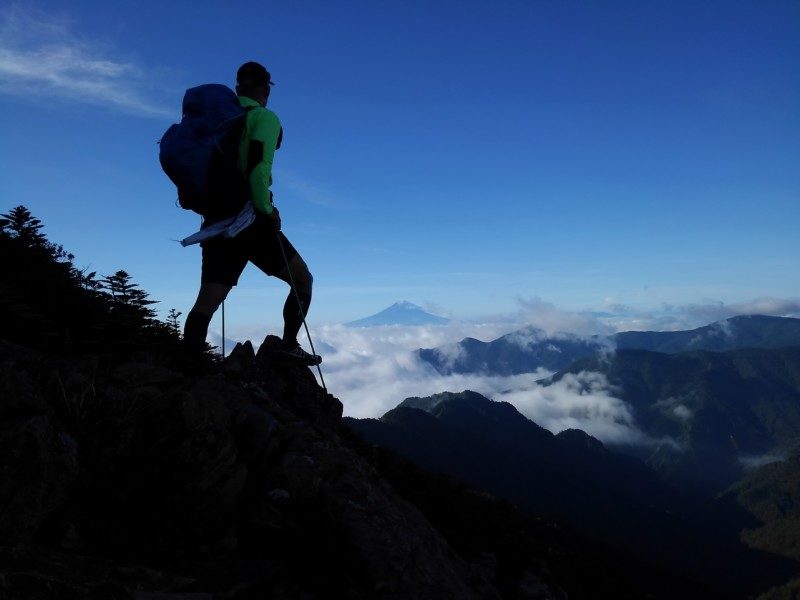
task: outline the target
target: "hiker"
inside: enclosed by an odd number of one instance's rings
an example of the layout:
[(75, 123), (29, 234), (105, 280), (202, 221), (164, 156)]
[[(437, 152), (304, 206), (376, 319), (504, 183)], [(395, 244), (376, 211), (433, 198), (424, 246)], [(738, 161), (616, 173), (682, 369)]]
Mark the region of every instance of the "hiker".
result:
[[(269, 71), (259, 63), (247, 62), (238, 69), (236, 91), (241, 106), (247, 110), (243, 133), (239, 144), (238, 167), (243, 175), (249, 198), (239, 220), (241, 229), (231, 236), (229, 221), (234, 221), (229, 211), (205, 214), (200, 235), (212, 232), (214, 226), (228, 228), (226, 235), (216, 235), (202, 242), (201, 285), (197, 299), (186, 319), (184, 330), (184, 349), (189, 360), (201, 356), (211, 318), (237, 281), (249, 260), (264, 273), (288, 282), (290, 288), (283, 310), (284, 328), (281, 348), (276, 351), (284, 358), (307, 365), (320, 364), (321, 358), (302, 349), (296, 337), (311, 303), (313, 278), (305, 262), (281, 230), (281, 219), (278, 209), (274, 206), (270, 189), (273, 157), (282, 140), (282, 129), (277, 115), (265, 107), (273, 84)], [(223, 190), (230, 194), (235, 195), (233, 190)]]

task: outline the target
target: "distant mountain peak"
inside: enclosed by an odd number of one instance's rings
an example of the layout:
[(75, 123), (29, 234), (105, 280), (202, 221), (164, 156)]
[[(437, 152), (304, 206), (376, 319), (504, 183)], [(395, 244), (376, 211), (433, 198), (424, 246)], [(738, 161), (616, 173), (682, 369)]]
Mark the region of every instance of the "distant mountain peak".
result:
[(423, 310), (422, 307), (405, 300), (401, 300), (392, 305), (390, 308), (394, 307), (409, 310)]
[(434, 394), (428, 397), (409, 397), (399, 404), (398, 407), (413, 408), (431, 412), (440, 405), (449, 402), (467, 402), (491, 404), (493, 401), (478, 393), (470, 390), (465, 390), (459, 393), (449, 392), (445, 392)]
[(639, 331), (621, 332), (615, 335), (617, 349), (639, 349), (670, 353), (698, 350), (723, 351), (744, 348), (776, 348), (800, 345), (800, 319), (764, 315), (750, 314), (732, 317), (690, 330), (657, 332), (649, 331)]
[(444, 325), (450, 322), (449, 319), (428, 313), (421, 307), (406, 300), (402, 300), (393, 304), (384, 310), (365, 318), (346, 323), (345, 326), (350, 327), (365, 327), (395, 325), (415, 326), (424, 325)]

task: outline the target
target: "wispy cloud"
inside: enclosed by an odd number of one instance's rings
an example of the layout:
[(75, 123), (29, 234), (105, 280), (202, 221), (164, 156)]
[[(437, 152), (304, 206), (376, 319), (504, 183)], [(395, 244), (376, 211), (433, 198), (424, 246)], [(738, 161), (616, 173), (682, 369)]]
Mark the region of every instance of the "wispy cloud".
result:
[[(760, 315), (794, 317), (800, 317), (800, 298), (784, 298), (764, 297), (745, 302), (733, 303), (726, 303), (722, 301), (712, 301), (681, 305), (663, 304), (658, 310), (641, 311), (628, 307), (626, 312), (621, 311), (616, 315), (602, 320), (618, 331), (640, 330), (670, 331), (692, 329), (740, 315)], [(720, 328), (725, 326), (721, 323)]]
[(110, 51), (99, 44), (83, 39), (75, 33), (70, 19), (51, 15), (17, 4), (0, 9), (0, 93), (19, 96), (36, 95), (110, 107), (130, 113), (150, 117), (162, 117), (175, 116), (175, 111), (162, 106), (148, 96), (147, 91), (152, 85), (147, 70), (136, 63), (115, 58)]
[(295, 196), (302, 200), (322, 207), (343, 210), (352, 210), (358, 207), (350, 200), (317, 183), (310, 181), (306, 176), (300, 176), (293, 172), (282, 168), (277, 168), (275, 172), (275, 178), (278, 189), (284, 188), (286, 192)]
[(777, 316), (791, 316), (800, 314), (800, 299), (783, 299), (769, 297), (756, 299), (750, 302), (727, 304), (721, 301), (703, 304), (693, 304), (680, 307), (680, 311), (700, 321), (715, 321), (729, 318), (738, 315), (755, 314)]
[(657, 446), (666, 441), (653, 439), (638, 428), (631, 409), (625, 402), (614, 395), (615, 391), (602, 373), (582, 372), (575, 374), (566, 374), (563, 378), (549, 386), (544, 386), (531, 382), (526, 386), (495, 395), (494, 399), (506, 401), (512, 404), (523, 414), (541, 426), (555, 433), (568, 429), (580, 429), (608, 444), (627, 444)]
[(538, 297), (527, 299), (519, 299), (520, 310), (517, 319), (540, 330), (549, 337), (558, 334), (569, 333), (584, 336), (613, 333), (611, 327), (589, 312), (585, 311), (581, 312), (566, 311), (558, 308), (553, 304)]
[(362, 245), (355, 247), (360, 251), (371, 254), (375, 254), (385, 256), (409, 256), (409, 253), (406, 251), (400, 250), (393, 248), (388, 248), (376, 246), (368, 246)]
[(742, 455), (738, 458), (741, 465), (748, 470), (759, 468), (765, 465), (786, 460), (786, 455), (775, 453), (768, 453), (761, 455)]

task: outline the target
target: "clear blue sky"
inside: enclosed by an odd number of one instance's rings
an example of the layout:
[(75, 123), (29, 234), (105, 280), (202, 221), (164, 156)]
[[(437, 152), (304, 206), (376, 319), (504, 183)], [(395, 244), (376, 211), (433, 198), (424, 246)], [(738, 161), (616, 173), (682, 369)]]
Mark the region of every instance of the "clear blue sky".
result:
[[(316, 275), (312, 320), (334, 322), (362, 317), (401, 299), (434, 304), (459, 317), (514, 310), (519, 298), (539, 297), (565, 308), (601, 310), (613, 302), (640, 307), (713, 301), (742, 302), (758, 297), (797, 298), (800, 294), (800, 7), (797, 1), (567, 1), (151, 2), (48, 2), (0, 3), (0, 212), (23, 203), (45, 222), (47, 235), (77, 255), (77, 263), (107, 274), (124, 267), (165, 309), (189, 310), (199, 279), (199, 251), (172, 242), (196, 229), (198, 218), (174, 206), (174, 189), (158, 167), (156, 140), (178, 118), (184, 89), (207, 81), (232, 84), (237, 66), (247, 60), (263, 61), (277, 82), (269, 102), (285, 128), (284, 147), (276, 154), (273, 188), (286, 231)], [(249, 267), (229, 302), (229, 316), (238, 324), (278, 322), (285, 286)]]

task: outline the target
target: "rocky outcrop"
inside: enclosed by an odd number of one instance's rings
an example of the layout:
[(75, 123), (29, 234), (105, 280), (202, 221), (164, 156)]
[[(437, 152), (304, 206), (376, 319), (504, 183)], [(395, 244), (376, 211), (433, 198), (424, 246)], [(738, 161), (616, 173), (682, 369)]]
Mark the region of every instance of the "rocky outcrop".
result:
[(0, 595), (4, 598), (154, 598), (169, 592), (176, 597), (241, 599), (256, 598), (500, 598), (484, 566), (465, 563), (413, 505), (399, 497), (367, 461), (344, 443), (338, 431), (343, 405), (321, 388), (309, 368), (285, 368), (270, 362), (268, 350), (276, 341), (268, 337), (257, 356), (249, 343), (237, 346), (220, 372), (190, 378), (162, 365), (133, 362), (110, 366), (95, 358), (51, 359), (0, 347)]
[[(43, 521), (68, 498), (78, 473), (76, 442), (60, 425), (54, 410), (45, 398), (40, 387), (26, 373), (17, 371), (12, 361), (4, 360), (0, 366), (0, 451), (0, 540), (7, 545), (29, 542)], [(0, 348), (0, 358), (17, 354), (18, 350), (7, 344)]]

